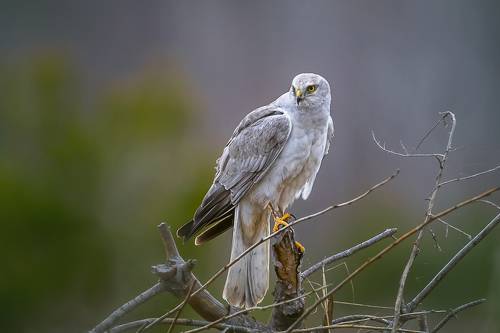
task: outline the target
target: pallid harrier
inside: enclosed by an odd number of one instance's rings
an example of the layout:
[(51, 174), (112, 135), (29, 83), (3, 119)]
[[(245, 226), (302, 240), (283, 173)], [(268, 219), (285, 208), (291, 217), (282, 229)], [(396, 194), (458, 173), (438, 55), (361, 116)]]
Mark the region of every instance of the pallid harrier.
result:
[[(216, 237), (234, 225), (232, 242), (231, 261), (252, 245), (269, 234), (269, 224), (272, 213), (275, 217), (274, 231), (291, 215), (284, 213), (294, 200), (300, 197), (307, 199), (311, 191), (323, 158), (328, 152), (333, 136), (333, 123), (330, 113), (331, 96), (329, 83), (319, 75), (304, 72), (293, 79), (290, 90), (268, 105), (250, 112), (240, 123), (225, 147), (217, 163), (214, 181), (194, 215), (193, 219), (178, 230), (177, 235), (185, 240), (202, 231), (195, 239), (195, 243), (199, 245)], [(251, 251), (229, 269), (222, 297), (231, 305), (241, 308), (253, 307), (263, 299), (267, 291), (269, 282), (269, 240)]]

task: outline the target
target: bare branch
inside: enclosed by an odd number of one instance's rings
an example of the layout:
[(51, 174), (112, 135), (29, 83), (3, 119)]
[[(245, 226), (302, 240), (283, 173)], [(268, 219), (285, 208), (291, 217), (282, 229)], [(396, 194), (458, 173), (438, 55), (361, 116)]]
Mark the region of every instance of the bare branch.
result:
[[(443, 113), (440, 122), (445, 121), (447, 117), (451, 117), (452, 121), (451, 128), (449, 132), (448, 141), (444, 153), (439, 161), (439, 169), (436, 178), (434, 187), (429, 200), (424, 223), (430, 219), (437, 195), (439, 189), (439, 185), (441, 181), (448, 156), (452, 148), (452, 144), (456, 125), (456, 119), (454, 114), (448, 111)], [(423, 236), (423, 229), (418, 234), (413, 246), (409, 257), (401, 276), (394, 308), (394, 313), (395, 315), (391, 333), (395, 333), (397, 328), (398, 328), (400, 316), (402, 311), (403, 297), (405, 285), (411, 268), (418, 253), (421, 240)], [(426, 138), (439, 123), (439, 121), (424, 137), (421, 142)]]
[(201, 327), (184, 332), (185, 333), (194, 333), (208, 329), (213, 327), (217, 327), (217, 323), (218, 324), (232, 318), (255, 311), (260, 310), (265, 310), (269, 309), (295, 301), (308, 296), (326, 287), (322, 287), (314, 289), (312, 291), (308, 292), (303, 295), (298, 296), (292, 299), (285, 300), (281, 302), (273, 303), (268, 305), (262, 306), (257, 306), (245, 309), (242, 309), (227, 315), (216, 320), (211, 322), (206, 322), (206, 324)]
[[(119, 333), (138, 328), (143, 327), (153, 322), (157, 318), (149, 318), (135, 321), (116, 326), (105, 332), (108, 333)], [(221, 330), (228, 329), (232, 332), (239, 333), (258, 333), (262, 332), (258, 329), (235, 325), (225, 324), (218, 324), (213, 327)], [(176, 325), (186, 326), (197, 327), (205, 325), (209, 322), (206, 321), (180, 318), (176, 320)], [(174, 320), (173, 318), (165, 318), (159, 323), (164, 324), (172, 324)]]
[(500, 205), (497, 204), (492, 202), (493, 201), (485, 200), (479, 200), (479, 202), (485, 203), (499, 210), (500, 210)]
[(442, 182), (438, 184), (438, 187), (441, 187), (448, 184), (455, 182), (457, 182), (470, 179), (493, 172), (500, 169), (500, 165), (497, 166), (488, 170), (482, 171), (468, 176), (460, 177), (459, 177)]
[[(359, 315), (349, 315), (335, 319), (330, 324), (350, 323), (355, 323), (364, 321), (369, 320), (375, 321), (386, 324), (392, 323), (388, 319), (394, 318), (394, 315), (378, 316), (361, 314)], [(446, 313), (446, 310), (426, 310), (428, 311), (423, 311), (407, 313), (401, 315), (401, 317), (408, 318), (408, 319), (417, 318), (421, 316), (436, 313)], [(392, 307), (387, 309), (393, 310)]]
[(193, 288), (195, 284), (195, 280), (192, 280), (190, 284), (190, 286), (186, 296), (184, 300), (181, 304), (181, 306), (177, 312), (167, 332), (167, 333), (171, 333), (176, 324), (177, 319), (179, 318), (180, 314), (187, 303), (188, 300), (191, 295)]
[(450, 311), (430, 332), (435, 333), (439, 331), (451, 318), (456, 317), (456, 314), (462, 311), (467, 309), (478, 305), (481, 304), (487, 300), (485, 299), (480, 299), (462, 305)]
[[(166, 286), (167, 290), (180, 298), (185, 300), (160, 317), (140, 328), (137, 332), (141, 332), (150, 328), (180, 309), (183, 305), (184, 301), (188, 303), (199, 315), (208, 320), (215, 320), (227, 314), (227, 309), (214, 297), (208, 291), (198, 292), (201, 284), (191, 272), (194, 266), (194, 262), (190, 260), (184, 261), (180, 256), (176, 247), (175, 242), (169, 228), (163, 223), (158, 226), (164, 244), (167, 258), (167, 263), (163, 265), (152, 266), (154, 274), (160, 277), (162, 284)], [(189, 287), (194, 283), (193, 289), (197, 290), (188, 295)]]
[[(447, 227), (451, 228), (466, 236), (469, 240), (472, 239), (472, 236), (468, 233), (464, 231), (459, 228), (454, 226), (451, 224), (450, 224), (444, 220), (440, 218), (438, 218), (437, 221), (443, 224)], [(479, 201), (481, 201), (480, 199)]]
[(443, 154), (431, 153), (409, 153), (406, 149), (404, 153), (403, 153), (392, 150), (386, 147), (386, 144), (381, 142), (381, 141), (376, 138), (374, 131), (372, 131), (372, 137), (377, 146), (382, 150), (386, 152), (397, 156), (404, 157), (429, 157), (436, 158), (440, 161), (444, 156)]
[(419, 225), (404, 234), (361, 265), (343, 280), (334, 288), (327, 293), (326, 296), (322, 297), (311, 306), (305, 310), (303, 314), (288, 328), (286, 332), (290, 332), (322, 302), (329, 296), (334, 294), (353, 278), (374, 262), (378, 260), (403, 241), (421, 230), (427, 225), (438, 218), (440, 218), (460, 208), (470, 204), (490, 195), (500, 189), (500, 187), (496, 187), (471, 198), (461, 202), (432, 216)]
[(371, 246), (384, 239), (393, 235), (397, 232), (397, 228), (393, 228), (391, 229), (387, 229), (381, 233), (350, 248), (326, 258), (319, 262), (313, 265), (301, 273), (302, 278), (306, 278), (322, 267), (333, 263), (344, 258), (348, 257), (361, 250)]
[(334, 301), (334, 304), (344, 305), (360, 307), (372, 308), (375, 309), (392, 310), (393, 308), (394, 307), (383, 306), (368, 304), (355, 303), (351, 302), (343, 301)]
[(411, 311), (422, 302), (425, 297), (429, 295), (429, 294), (437, 285), (458, 263), (461, 260), (478, 244), (499, 224), (500, 220), (500, 214), (499, 214), (494, 218), (471, 240), (459, 251), (455, 255), (434, 277), (420, 292), (420, 293), (416, 295), (412, 301), (407, 304), (407, 309)]
[(419, 328), (420, 330), (425, 332), (429, 332), (429, 328), (427, 318), (428, 317), (424, 314), (420, 316), (419, 315), (417, 319), (418, 319)]
[(160, 233), (164, 247), (166, 260), (175, 259), (177, 259), (181, 257), (179, 253), (174, 239), (170, 230), (170, 227), (165, 223), (160, 223), (160, 225), (158, 225), (158, 229)]
[[(385, 331), (386, 329), (385, 327), (365, 325), (353, 324), (334, 324), (336, 325), (331, 325), (319, 326), (310, 328), (302, 329), (295, 329), (290, 332), (296, 333), (311, 332), (315, 332), (319, 330), (332, 329), (342, 328), (363, 329), (371, 330), (376, 331)], [(417, 330), (405, 329), (398, 329), (397, 332), (414, 333), (428, 333), (426, 332)]]
[(332, 320), (331, 323), (332, 325), (336, 324), (345, 323), (354, 323), (359, 321), (363, 321), (370, 320), (378, 322), (385, 324), (389, 324), (391, 323), (387, 320), (381, 317), (370, 315), (349, 315), (342, 317)]
[(417, 151), (423, 143), (437, 127), (440, 123), (444, 121), (444, 118), (441, 118), (430, 128), (418, 143), (416, 146), (415, 151)]
[(165, 287), (160, 283), (158, 283), (153, 286), (140, 294), (133, 299), (127, 302), (118, 308), (114, 311), (106, 318), (100, 323), (93, 328), (89, 333), (98, 333), (106, 331), (109, 328), (119, 319), (140, 305), (162, 292), (165, 291)]

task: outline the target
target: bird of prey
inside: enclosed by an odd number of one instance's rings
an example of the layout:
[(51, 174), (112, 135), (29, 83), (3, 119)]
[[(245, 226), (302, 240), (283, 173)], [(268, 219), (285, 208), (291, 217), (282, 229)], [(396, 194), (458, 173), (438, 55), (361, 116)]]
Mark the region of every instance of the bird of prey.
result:
[[(194, 215), (193, 219), (178, 230), (177, 235), (185, 240), (196, 234), (195, 244), (199, 245), (214, 238), (233, 226), (231, 261), (269, 233), (271, 217), (274, 217), (275, 224), (273, 230), (277, 231), (280, 225), (285, 225), (290, 214), (286, 213), (287, 208), (299, 197), (307, 199), (311, 191), (323, 158), (328, 152), (333, 136), (333, 123), (330, 113), (331, 96), (329, 83), (320, 75), (309, 73), (298, 74), (293, 80), (290, 90), (268, 105), (258, 108), (244, 117), (229, 140), (216, 164), (216, 173), (212, 184)], [(269, 281), (269, 240), (255, 248), (230, 267), (222, 296), (230, 305), (240, 308), (250, 308), (261, 302), (267, 292)], [(303, 251), (303, 247), (297, 243), (298, 248)]]

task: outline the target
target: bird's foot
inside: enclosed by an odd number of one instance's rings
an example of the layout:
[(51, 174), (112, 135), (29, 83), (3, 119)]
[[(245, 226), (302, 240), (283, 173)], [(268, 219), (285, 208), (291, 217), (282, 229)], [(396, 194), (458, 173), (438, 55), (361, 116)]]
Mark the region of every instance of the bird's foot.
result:
[(298, 251), (302, 254), (305, 252), (305, 248), (300, 242), (296, 241), (295, 241), (295, 245)]
[[(294, 219), (294, 216), (288, 213), (286, 213), (282, 215), (284, 216), (278, 217), (274, 217), (274, 219), (275, 223), (273, 227), (273, 233), (278, 231), (279, 230), (281, 226), (285, 227), (289, 225), (288, 221), (293, 217)], [(295, 240), (295, 245), (298, 251), (303, 254), (305, 252), (305, 248), (300, 242), (296, 241)]]
[(288, 226), (288, 222), (287, 222), (291, 217), (292, 219), (292, 215), (288, 213), (286, 213), (282, 215), (284, 216), (274, 218), (275, 223), (273, 227), (273, 232), (277, 232), (280, 228), (280, 226), (284, 226), (284, 227)]

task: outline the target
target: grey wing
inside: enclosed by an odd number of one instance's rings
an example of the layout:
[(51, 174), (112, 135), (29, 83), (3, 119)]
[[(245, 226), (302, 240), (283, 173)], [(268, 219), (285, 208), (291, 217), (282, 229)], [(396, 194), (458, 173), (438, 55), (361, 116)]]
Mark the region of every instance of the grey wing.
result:
[(196, 238), (196, 244), (200, 244), (217, 236), (232, 226), (235, 207), (241, 199), (267, 172), (281, 152), (287, 141), (292, 127), (291, 121), (287, 114), (276, 106), (266, 106), (250, 113), (242, 120), (234, 132), (217, 163), (215, 179), (211, 187), (205, 196), (200, 207), (196, 210), (193, 220), (188, 223), (178, 230), (177, 235), (186, 239), (204, 228), (210, 227)]

